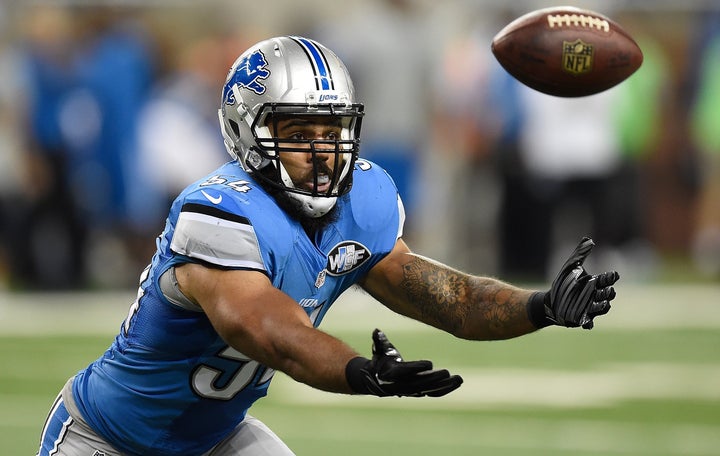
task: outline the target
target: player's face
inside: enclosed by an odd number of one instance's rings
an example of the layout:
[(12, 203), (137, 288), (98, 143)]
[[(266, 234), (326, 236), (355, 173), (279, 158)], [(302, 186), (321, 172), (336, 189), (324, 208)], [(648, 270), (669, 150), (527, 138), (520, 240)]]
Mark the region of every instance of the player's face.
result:
[[(327, 192), (331, 185), (333, 170), (342, 168), (343, 163), (335, 163), (339, 156), (335, 151), (336, 144), (319, 142), (314, 145), (315, 153), (312, 153), (310, 143), (280, 143), (281, 147), (307, 148), (308, 153), (298, 152), (280, 152), (280, 159), (282, 163), (296, 187), (311, 191), (315, 190), (321, 194)], [(282, 139), (335, 141), (341, 138), (341, 127), (339, 118), (311, 116), (304, 117), (300, 116), (277, 120), (275, 136)], [(317, 170), (317, 188), (315, 188), (314, 179), (315, 170)]]

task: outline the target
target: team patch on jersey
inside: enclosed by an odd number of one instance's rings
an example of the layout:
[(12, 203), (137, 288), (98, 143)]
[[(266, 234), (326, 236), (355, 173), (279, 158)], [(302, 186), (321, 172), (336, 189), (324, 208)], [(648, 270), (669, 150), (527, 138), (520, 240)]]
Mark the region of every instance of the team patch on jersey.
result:
[(339, 276), (350, 272), (358, 268), (370, 258), (371, 252), (363, 245), (358, 242), (352, 241), (343, 241), (332, 248), (327, 257), (326, 272), (333, 276)]
[(171, 243), (171, 249), (175, 252), (225, 267), (233, 267), (266, 270), (261, 255), (258, 241), (253, 227), (247, 218), (232, 214), (215, 207), (206, 206), (201, 204), (189, 203), (183, 206), (179, 215)]

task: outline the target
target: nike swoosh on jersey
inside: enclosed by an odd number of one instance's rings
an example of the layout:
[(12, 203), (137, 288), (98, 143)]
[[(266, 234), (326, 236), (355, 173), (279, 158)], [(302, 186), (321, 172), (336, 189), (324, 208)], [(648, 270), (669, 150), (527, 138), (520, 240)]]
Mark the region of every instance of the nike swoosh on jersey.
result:
[(201, 190), (201, 192), (211, 203), (216, 204), (216, 205), (221, 203), (222, 201), (222, 195), (216, 196), (218, 197), (213, 197), (207, 193), (203, 190)]

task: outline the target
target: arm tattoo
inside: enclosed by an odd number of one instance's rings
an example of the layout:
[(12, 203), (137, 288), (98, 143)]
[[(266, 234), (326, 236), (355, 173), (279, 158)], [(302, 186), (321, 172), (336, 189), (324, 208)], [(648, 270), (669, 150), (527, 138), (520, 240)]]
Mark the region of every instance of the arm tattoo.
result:
[(480, 338), (500, 338), (513, 337), (520, 331), (517, 325), (527, 321), (526, 306), (527, 296), (519, 289), (494, 279), (475, 277), (452, 269), (446, 266), (416, 256), (403, 266), (403, 278), (401, 286), (419, 313), (423, 321), (456, 333), (468, 325), (483, 333)]

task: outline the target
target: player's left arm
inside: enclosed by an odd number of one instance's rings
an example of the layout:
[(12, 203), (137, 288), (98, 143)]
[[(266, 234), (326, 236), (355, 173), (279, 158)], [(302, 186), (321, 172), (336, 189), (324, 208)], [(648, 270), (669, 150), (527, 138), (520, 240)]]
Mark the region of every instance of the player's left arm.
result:
[(362, 287), (383, 304), (394, 311), (466, 339), (504, 339), (528, 333), (536, 329), (527, 317), (526, 304), (533, 292), (519, 288), (492, 278), (472, 276), (411, 252), (403, 240), (399, 239), (391, 253), (375, 266), (361, 283)]
[(539, 328), (553, 324), (571, 327), (583, 326), (588, 329), (592, 328), (593, 318), (608, 311), (615, 292), (612, 286), (619, 276), (613, 271), (591, 276), (582, 266), (594, 243), (585, 237), (562, 268), (548, 293), (524, 289), (493, 278), (474, 276), (412, 253), (402, 239), (398, 240), (392, 252), (375, 266), (361, 283), (364, 289), (389, 308), (399, 313), (446, 331), (460, 338), (482, 340), (491, 340), (511, 338), (532, 332)]

